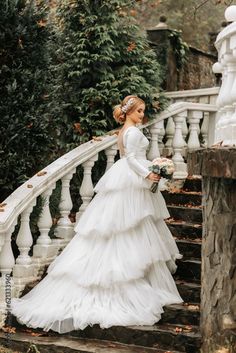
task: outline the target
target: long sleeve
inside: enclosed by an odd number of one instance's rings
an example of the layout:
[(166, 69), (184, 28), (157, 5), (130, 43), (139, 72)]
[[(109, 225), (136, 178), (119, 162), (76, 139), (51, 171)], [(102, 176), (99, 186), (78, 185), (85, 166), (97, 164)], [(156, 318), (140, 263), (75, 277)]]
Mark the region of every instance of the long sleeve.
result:
[(136, 128), (132, 128), (127, 131), (125, 138), (124, 145), (125, 149), (125, 153), (127, 161), (131, 169), (144, 178), (146, 178), (150, 172), (149, 170), (140, 163), (136, 157), (136, 153), (138, 152), (140, 148), (140, 144), (143, 137), (142, 133)]

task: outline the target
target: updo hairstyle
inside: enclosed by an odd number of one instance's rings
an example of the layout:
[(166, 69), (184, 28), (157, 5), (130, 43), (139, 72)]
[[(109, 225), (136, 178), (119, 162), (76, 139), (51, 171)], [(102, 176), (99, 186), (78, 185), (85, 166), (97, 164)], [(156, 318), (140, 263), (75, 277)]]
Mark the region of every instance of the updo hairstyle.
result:
[[(137, 96), (133, 95), (128, 95), (130, 96), (126, 96), (121, 103), (121, 104), (115, 106), (113, 110), (113, 116), (117, 123), (123, 124), (125, 122), (127, 113), (131, 113), (141, 104), (145, 104), (145, 103), (142, 99)], [(122, 109), (123, 107), (124, 111)]]

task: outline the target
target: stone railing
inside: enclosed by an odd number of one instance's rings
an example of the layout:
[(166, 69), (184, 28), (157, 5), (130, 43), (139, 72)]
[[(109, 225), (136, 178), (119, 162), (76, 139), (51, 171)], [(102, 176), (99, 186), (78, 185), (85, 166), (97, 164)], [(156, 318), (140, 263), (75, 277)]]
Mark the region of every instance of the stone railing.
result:
[(203, 103), (215, 104), (217, 99), (220, 87), (213, 87), (211, 88), (207, 88), (192, 90), (175, 91), (171, 92), (166, 92), (165, 95), (166, 97), (170, 98), (171, 103), (179, 102), (182, 101), (186, 102)]
[[(73, 205), (70, 192), (70, 182), (73, 175), (77, 172), (76, 167), (83, 166), (83, 180), (77, 195), (81, 198), (82, 204), (76, 216), (76, 223), (93, 197), (92, 169), (101, 151), (105, 152), (107, 159), (106, 169), (111, 168), (117, 153), (117, 135), (105, 135), (98, 141), (90, 141), (78, 147), (56, 160), (34, 176), (12, 193), (0, 206), (0, 270), (1, 274), (0, 299), (0, 320), (2, 325), (6, 314), (9, 292), (12, 297), (18, 297), (28, 283), (40, 279), (44, 269), (57, 255), (59, 250), (63, 248), (74, 235), (74, 224), (69, 217)], [(183, 179), (187, 177), (187, 166), (184, 158), (189, 150), (193, 150), (201, 146), (209, 145), (213, 139), (214, 124), (216, 109), (216, 105), (197, 103), (181, 102), (170, 105), (168, 109), (158, 115), (156, 119), (140, 127), (145, 130), (150, 140), (150, 148), (148, 154), (150, 160), (160, 155), (172, 156), (176, 168), (174, 178)], [(52, 225), (52, 219), (50, 209), (50, 197), (57, 182), (61, 182), (61, 194), (59, 206), (60, 217), (56, 225), (53, 239), (48, 235)], [(30, 226), (30, 216), (39, 196), (43, 200), (42, 209), (37, 222), (39, 235), (34, 242)], [(17, 250), (12, 248), (12, 234), (15, 230), (17, 224), (16, 244)]]
[(230, 24), (223, 29), (218, 35), (215, 43), (218, 53), (218, 62), (213, 65), (213, 72), (222, 74), (222, 83), (216, 103), (218, 108), (215, 142), (219, 142), (222, 141), (223, 145), (236, 145), (236, 6), (234, 5), (226, 9), (225, 14), (226, 21)]

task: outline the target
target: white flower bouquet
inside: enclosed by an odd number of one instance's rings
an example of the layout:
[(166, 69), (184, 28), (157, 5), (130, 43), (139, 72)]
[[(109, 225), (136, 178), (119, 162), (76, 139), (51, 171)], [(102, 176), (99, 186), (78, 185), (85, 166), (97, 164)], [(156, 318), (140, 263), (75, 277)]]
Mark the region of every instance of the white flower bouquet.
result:
[[(156, 174), (158, 174), (162, 177), (167, 179), (171, 179), (175, 170), (174, 164), (173, 161), (167, 158), (161, 157), (157, 158), (156, 158), (152, 161), (152, 165), (149, 168), (150, 171)], [(154, 193), (156, 192), (158, 186), (158, 182), (154, 182), (151, 187), (151, 191)]]

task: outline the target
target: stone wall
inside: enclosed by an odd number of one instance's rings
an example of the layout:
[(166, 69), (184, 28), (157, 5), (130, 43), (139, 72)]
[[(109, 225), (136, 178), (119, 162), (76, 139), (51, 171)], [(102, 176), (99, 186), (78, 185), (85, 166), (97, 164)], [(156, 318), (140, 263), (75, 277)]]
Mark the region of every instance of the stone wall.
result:
[(212, 87), (219, 85), (220, 76), (215, 75), (212, 70), (212, 66), (217, 60), (217, 54), (202, 51), (193, 47), (189, 47), (189, 51), (186, 57), (186, 62), (183, 67), (179, 70), (177, 68), (174, 50), (170, 44), (169, 35), (171, 34), (171, 30), (167, 28), (165, 29), (154, 28), (147, 30), (147, 36), (152, 48), (153, 48), (156, 53), (158, 62), (160, 62), (165, 72), (165, 76), (162, 84), (162, 88), (168, 91), (187, 90)]
[(197, 49), (192, 47), (190, 47), (189, 53), (187, 57), (187, 62), (180, 71), (178, 77), (177, 86), (177, 90), (184, 90), (204, 88), (212, 87), (218, 85), (218, 78), (213, 74), (212, 69), (212, 65), (217, 61), (217, 57), (214, 55)]
[(203, 338), (202, 353), (215, 353), (217, 352), (232, 353), (236, 352), (236, 148), (213, 148), (209, 149), (202, 149), (188, 154), (188, 166), (191, 174), (201, 174), (203, 179), (202, 185), (203, 189), (203, 215), (204, 223), (203, 227), (202, 252), (202, 270), (201, 311), (201, 329)]

